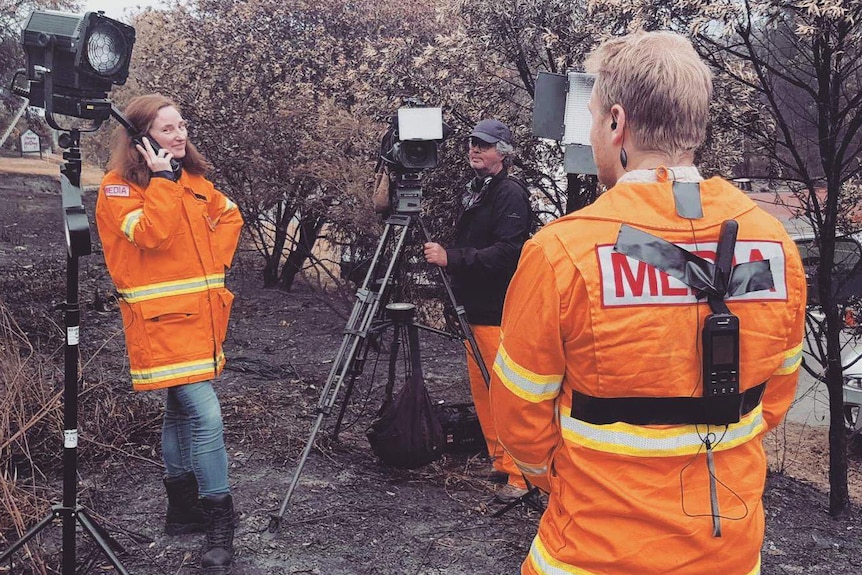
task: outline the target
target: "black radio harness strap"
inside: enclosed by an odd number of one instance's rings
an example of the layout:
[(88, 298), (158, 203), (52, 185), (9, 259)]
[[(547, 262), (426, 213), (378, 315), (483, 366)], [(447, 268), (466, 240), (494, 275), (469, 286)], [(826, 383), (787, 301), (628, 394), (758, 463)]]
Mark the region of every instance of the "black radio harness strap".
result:
[(620, 422), (636, 425), (673, 425), (700, 424), (725, 425), (731, 422), (738, 422), (741, 416), (748, 414), (760, 403), (766, 384), (764, 382), (740, 394), (704, 397), (626, 397), (606, 398), (596, 397), (573, 391), (571, 417), (595, 425), (602, 425)]

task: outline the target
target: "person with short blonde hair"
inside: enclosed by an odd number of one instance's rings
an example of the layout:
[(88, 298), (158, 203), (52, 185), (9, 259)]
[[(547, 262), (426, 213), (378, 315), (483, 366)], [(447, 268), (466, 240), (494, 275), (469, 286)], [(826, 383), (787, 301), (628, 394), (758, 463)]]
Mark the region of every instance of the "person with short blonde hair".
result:
[[(710, 72), (686, 38), (672, 33), (635, 33), (605, 42), (587, 59), (587, 69), (597, 75), (589, 105), (592, 118), (590, 138), (600, 180), (608, 189), (594, 204), (548, 224), (526, 243), (505, 299), (498, 352), (490, 385), (491, 410), (500, 441), (530, 482), (549, 493), (549, 502), (521, 571), (522, 575), (715, 575), (758, 575), (764, 531), (763, 493), (766, 465), (762, 436), (781, 421), (795, 396), (805, 324), (805, 275), (796, 246), (781, 224), (721, 177), (704, 179), (694, 164), (694, 151), (704, 138), (712, 89)], [(720, 230), (739, 226), (735, 246), (731, 248), (733, 289), (719, 282), (713, 266)], [(711, 348), (704, 336), (709, 317), (731, 327), (738, 320), (737, 340), (727, 329)]]
[[(666, 156), (670, 166), (680, 162), (693, 163), (694, 151), (705, 139), (712, 88), (712, 73), (685, 37), (666, 32), (634, 34), (610, 40), (599, 47), (587, 58), (585, 65), (587, 71), (597, 75), (591, 104), (600, 118), (610, 117), (619, 127), (621, 155), (625, 160), (620, 162), (619, 169), (632, 169), (643, 160), (645, 164), (654, 163), (653, 156), (660, 154)], [(632, 148), (650, 156), (646, 158), (631, 154)], [(599, 122), (597, 127), (604, 127), (610, 122)], [(623, 140), (623, 125), (628, 126)]]

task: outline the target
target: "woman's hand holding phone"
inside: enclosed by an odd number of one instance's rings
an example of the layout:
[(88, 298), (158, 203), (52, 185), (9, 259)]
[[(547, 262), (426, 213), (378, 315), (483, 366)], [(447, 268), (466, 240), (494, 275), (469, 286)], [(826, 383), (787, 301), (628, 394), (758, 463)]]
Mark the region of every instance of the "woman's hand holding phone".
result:
[(172, 172), (172, 167), (171, 161), (174, 156), (169, 152), (161, 148), (156, 142), (152, 141), (147, 137), (143, 137), (139, 140), (136, 139), (135, 146), (146, 162), (151, 172), (155, 173), (162, 171)]

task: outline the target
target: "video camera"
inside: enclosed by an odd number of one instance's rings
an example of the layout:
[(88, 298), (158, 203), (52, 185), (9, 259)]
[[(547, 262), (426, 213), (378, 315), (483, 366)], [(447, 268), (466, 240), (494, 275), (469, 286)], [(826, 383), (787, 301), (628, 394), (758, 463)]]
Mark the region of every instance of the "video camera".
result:
[(451, 129), (442, 121), (442, 108), (425, 107), (418, 100), (406, 100), (404, 104), (411, 104), (416, 107), (403, 107), (398, 109), (381, 141), (378, 172), (383, 164), (388, 167), (388, 172), (394, 175), (394, 185), (389, 188), (389, 203), (394, 213), (407, 214), (416, 214), (420, 212), (422, 192), (420, 180), (420, 171), (438, 166), (438, 145), (451, 134)]
[[(395, 174), (413, 173), (438, 166), (438, 145), (451, 134), (451, 129), (442, 121), (442, 108), (426, 107), (401, 107), (392, 119), (389, 127), (381, 142), (381, 158)], [(408, 99), (407, 103), (417, 103)]]

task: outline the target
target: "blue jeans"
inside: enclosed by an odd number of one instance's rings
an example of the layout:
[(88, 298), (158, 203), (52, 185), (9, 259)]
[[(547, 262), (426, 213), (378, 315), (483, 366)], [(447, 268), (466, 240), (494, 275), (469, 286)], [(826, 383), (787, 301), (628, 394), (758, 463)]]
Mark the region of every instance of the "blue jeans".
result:
[(167, 477), (173, 478), (193, 471), (198, 483), (200, 497), (229, 493), (227, 461), (220, 404), (210, 381), (168, 387), (162, 431), (162, 451)]

